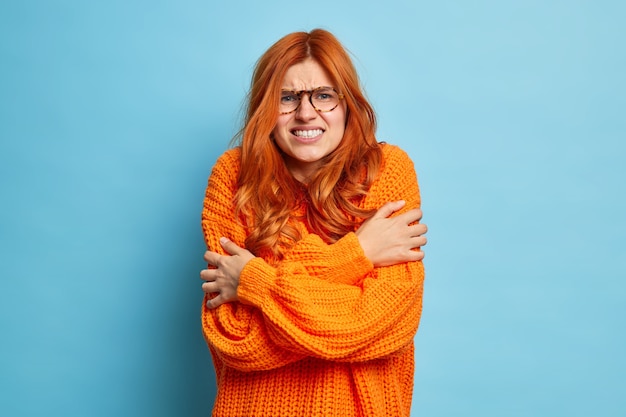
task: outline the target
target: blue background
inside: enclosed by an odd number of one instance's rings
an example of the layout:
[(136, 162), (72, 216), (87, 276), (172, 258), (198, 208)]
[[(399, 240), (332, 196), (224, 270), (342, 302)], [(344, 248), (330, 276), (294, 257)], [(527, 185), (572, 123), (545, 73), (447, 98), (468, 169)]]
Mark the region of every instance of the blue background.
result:
[(0, 3), (0, 327), (0, 413), (4, 416), (208, 416), (215, 391), (210, 356), (200, 333), (199, 312), (201, 297), (198, 274), (203, 265), (200, 213), (205, 184), (213, 163), (239, 127), (240, 110), (255, 60), (277, 39), (292, 31), (324, 27), (334, 32), (353, 54), (367, 92), (380, 117), (379, 138), (402, 146), (416, 162), (423, 199), (424, 221), (430, 226), (423, 318), (416, 340), (416, 369), (413, 413), (418, 416), (626, 416), (626, 300), (625, 213), (626, 6), (620, 1), (360, 1), (272, 2), (24, 0)]

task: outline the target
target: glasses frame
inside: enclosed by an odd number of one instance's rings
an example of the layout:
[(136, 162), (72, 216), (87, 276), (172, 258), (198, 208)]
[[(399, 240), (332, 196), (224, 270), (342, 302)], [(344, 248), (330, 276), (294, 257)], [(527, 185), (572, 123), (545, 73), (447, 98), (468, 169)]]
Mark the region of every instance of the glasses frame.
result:
[[(298, 97), (299, 101), (297, 106), (293, 110), (286, 112), (278, 112), (282, 115), (290, 114), (298, 110), (302, 103), (302, 96), (305, 92), (308, 95), (310, 104), (317, 112), (321, 113), (325, 113), (330, 112), (337, 108), (340, 103), (345, 97), (342, 93), (337, 92), (335, 88), (327, 86), (321, 86), (311, 90), (286, 90), (288, 89), (281, 90), (281, 94), (282, 93), (286, 92), (293, 93)], [(339, 100), (337, 104), (331, 109), (327, 110), (323, 110), (316, 107), (313, 103), (312, 99), (313, 93), (322, 89), (329, 89), (334, 91), (337, 95)]]

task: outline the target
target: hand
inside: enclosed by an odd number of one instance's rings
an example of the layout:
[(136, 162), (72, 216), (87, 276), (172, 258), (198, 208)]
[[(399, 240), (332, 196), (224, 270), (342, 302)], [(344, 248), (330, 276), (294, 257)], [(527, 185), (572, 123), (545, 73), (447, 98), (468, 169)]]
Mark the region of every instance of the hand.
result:
[(218, 294), (207, 301), (207, 308), (212, 309), (216, 308), (221, 305), (228, 302), (238, 301), (237, 290), (241, 272), (247, 263), (255, 257), (251, 252), (238, 246), (227, 238), (222, 237), (220, 240), (221, 245), (229, 255), (221, 255), (218, 253), (210, 251), (205, 251), (204, 258), (209, 266), (214, 268), (205, 269), (200, 272), (200, 278), (206, 282), (202, 284), (202, 290), (208, 294)]
[(419, 248), (428, 242), (424, 235), (427, 231), (427, 226), (423, 224), (412, 224), (421, 220), (422, 214), (421, 209), (413, 209), (397, 216), (389, 217), (405, 205), (404, 201), (388, 202), (380, 208), (374, 215), (363, 223), (355, 233), (367, 258), (376, 266), (387, 266), (412, 261), (418, 261), (424, 259), (424, 253), (420, 250), (416, 251), (411, 249)]

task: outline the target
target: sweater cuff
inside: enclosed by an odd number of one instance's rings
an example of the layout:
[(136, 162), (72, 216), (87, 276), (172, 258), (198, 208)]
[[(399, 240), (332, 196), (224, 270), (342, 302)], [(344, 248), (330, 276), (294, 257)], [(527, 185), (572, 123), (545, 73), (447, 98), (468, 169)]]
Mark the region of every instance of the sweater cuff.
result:
[(332, 255), (328, 261), (328, 273), (333, 275), (333, 281), (353, 285), (358, 284), (367, 274), (373, 270), (374, 266), (370, 260), (366, 257), (355, 233), (352, 232), (347, 234), (329, 247)]
[(276, 274), (275, 269), (266, 263), (262, 258), (256, 257), (249, 261), (241, 271), (239, 284), (237, 290), (237, 295), (242, 303), (251, 305), (260, 308), (265, 298), (269, 293), (269, 287), (275, 278)]

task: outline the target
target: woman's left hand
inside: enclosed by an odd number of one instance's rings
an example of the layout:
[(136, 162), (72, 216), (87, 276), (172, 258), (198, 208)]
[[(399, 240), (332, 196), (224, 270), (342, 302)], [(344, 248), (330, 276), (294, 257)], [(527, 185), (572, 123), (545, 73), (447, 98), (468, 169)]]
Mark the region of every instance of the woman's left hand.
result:
[(220, 240), (221, 245), (229, 255), (221, 255), (218, 253), (210, 251), (205, 251), (204, 258), (209, 265), (216, 268), (205, 269), (200, 272), (200, 278), (206, 282), (202, 284), (203, 291), (208, 294), (218, 294), (215, 297), (207, 301), (207, 308), (212, 309), (216, 308), (220, 305), (238, 300), (237, 290), (239, 283), (239, 279), (241, 272), (247, 263), (255, 257), (252, 253), (245, 249), (240, 247), (228, 239), (223, 237)]

